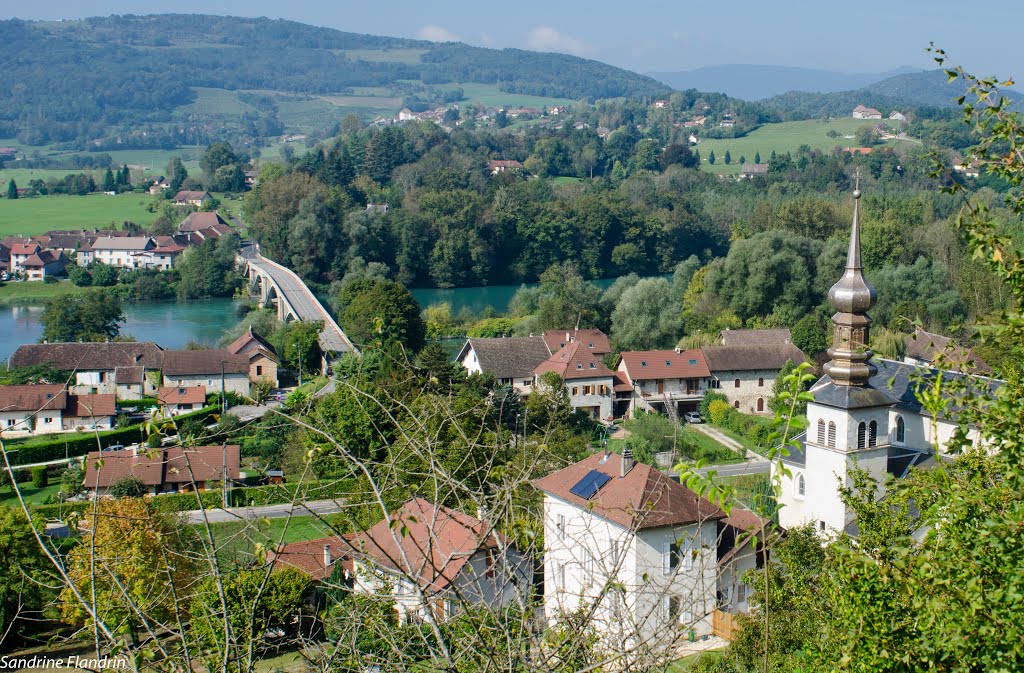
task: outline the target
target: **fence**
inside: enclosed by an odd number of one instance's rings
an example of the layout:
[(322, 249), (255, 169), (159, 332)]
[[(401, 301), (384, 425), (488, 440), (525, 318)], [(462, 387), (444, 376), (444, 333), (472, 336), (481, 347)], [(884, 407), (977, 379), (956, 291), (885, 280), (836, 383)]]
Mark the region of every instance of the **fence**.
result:
[(735, 615), (718, 610), (714, 610), (712, 624), (714, 634), (726, 640), (732, 641), (739, 629)]

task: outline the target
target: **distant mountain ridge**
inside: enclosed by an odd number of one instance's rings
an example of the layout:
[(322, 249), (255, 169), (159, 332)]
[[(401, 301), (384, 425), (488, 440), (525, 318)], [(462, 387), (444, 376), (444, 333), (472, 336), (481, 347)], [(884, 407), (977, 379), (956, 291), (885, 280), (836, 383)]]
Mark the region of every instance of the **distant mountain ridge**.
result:
[(682, 90), (693, 88), (698, 90), (719, 92), (749, 101), (757, 101), (792, 91), (827, 93), (859, 89), (897, 75), (920, 72), (908, 66), (903, 66), (884, 73), (845, 73), (828, 70), (786, 66), (728, 64), (703, 67), (688, 71), (647, 73), (652, 77), (674, 88)]

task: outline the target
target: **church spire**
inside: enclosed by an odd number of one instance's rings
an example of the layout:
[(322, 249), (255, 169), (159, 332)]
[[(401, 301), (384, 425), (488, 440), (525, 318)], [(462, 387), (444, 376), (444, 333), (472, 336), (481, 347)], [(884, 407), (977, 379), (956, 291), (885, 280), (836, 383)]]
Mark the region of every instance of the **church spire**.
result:
[(828, 296), (830, 304), (838, 311), (831, 317), (834, 325), (833, 345), (828, 351), (831, 360), (824, 365), (824, 370), (837, 385), (856, 386), (865, 386), (877, 369), (869, 361), (873, 354), (867, 347), (871, 320), (866, 312), (875, 304), (876, 292), (863, 277), (861, 262), (859, 201), (861, 193), (857, 176), (854, 193), (854, 212), (846, 268), (843, 276), (830, 290)]

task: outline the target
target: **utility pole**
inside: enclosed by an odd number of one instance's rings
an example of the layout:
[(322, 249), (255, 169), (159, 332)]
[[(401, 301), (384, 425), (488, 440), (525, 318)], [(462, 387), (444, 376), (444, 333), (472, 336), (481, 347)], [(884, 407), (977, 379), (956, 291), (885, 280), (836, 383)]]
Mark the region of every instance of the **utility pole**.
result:
[(226, 451), (227, 441), (226, 438), (222, 446), (222, 494), (223, 506), (226, 510), (228, 506), (227, 472), (226, 457)]
[(225, 362), (221, 360), (221, 387), (222, 417), (226, 411), (225, 381)]

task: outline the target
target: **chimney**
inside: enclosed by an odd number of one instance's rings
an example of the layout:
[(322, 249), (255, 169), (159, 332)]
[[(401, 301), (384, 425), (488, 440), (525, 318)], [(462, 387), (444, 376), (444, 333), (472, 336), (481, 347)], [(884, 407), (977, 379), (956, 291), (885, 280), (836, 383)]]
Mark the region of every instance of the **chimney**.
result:
[(620, 477), (625, 477), (634, 466), (634, 462), (631, 450), (627, 447), (624, 447), (622, 452), (621, 461), (621, 472)]
[(323, 557), (325, 569), (330, 568), (332, 561), (332, 557), (331, 548), (330, 544), (325, 544), (323, 549), (324, 559)]
[(573, 340), (569, 332), (567, 330), (565, 338), (566, 339), (566, 343), (570, 343)]

